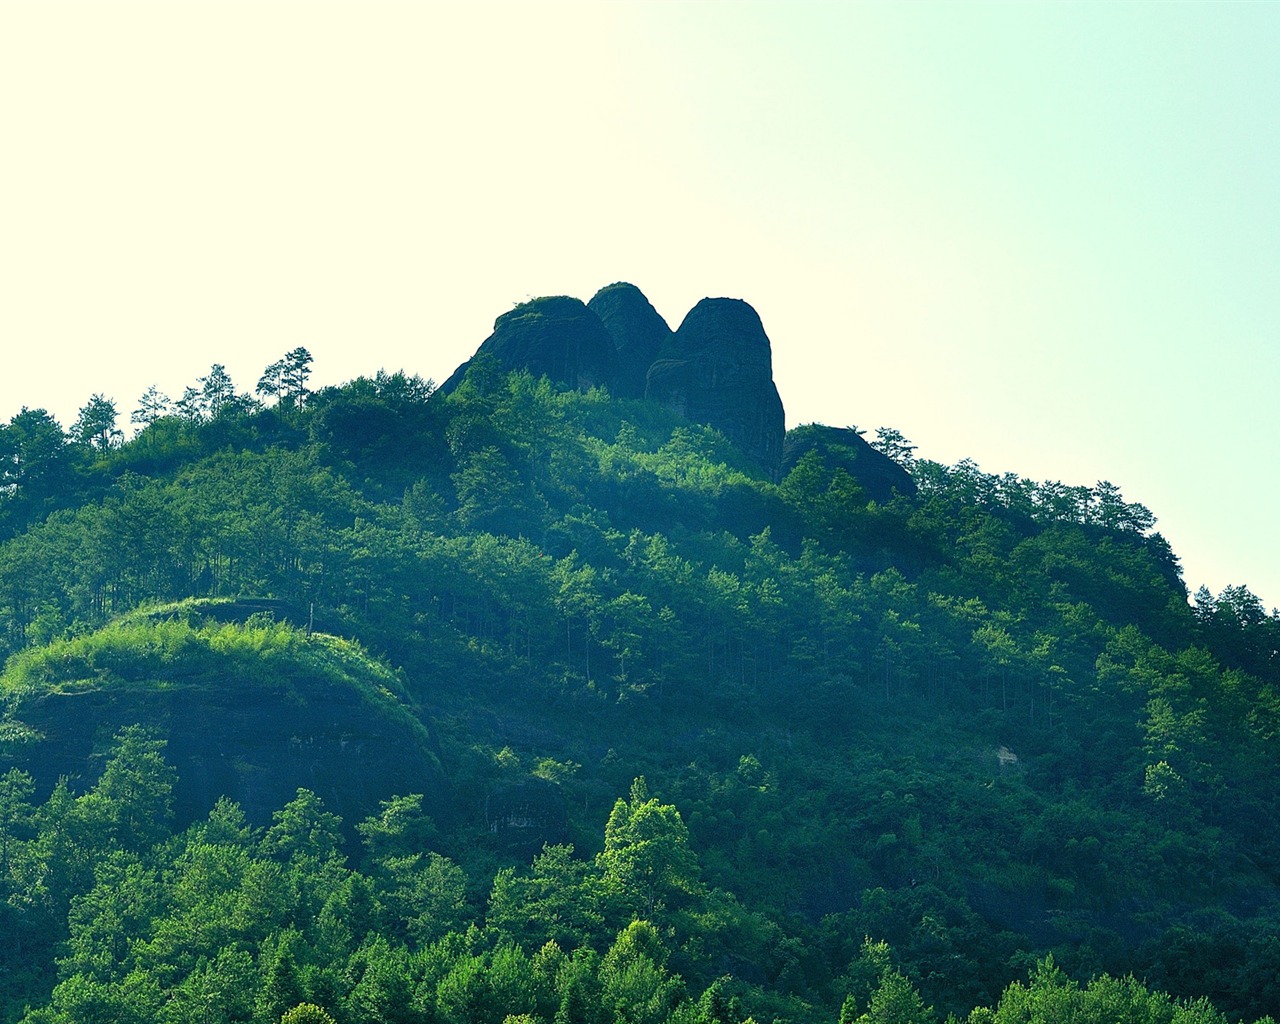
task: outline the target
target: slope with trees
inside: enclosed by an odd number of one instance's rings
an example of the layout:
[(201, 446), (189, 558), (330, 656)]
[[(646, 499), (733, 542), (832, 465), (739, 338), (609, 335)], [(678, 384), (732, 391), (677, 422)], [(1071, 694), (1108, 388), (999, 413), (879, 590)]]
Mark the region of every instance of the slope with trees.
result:
[[(401, 372), (309, 392), (302, 349), (266, 370), (254, 398), (238, 393), (218, 365), (172, 408), (153, 387), (142, 398), (129, 442), (85, 415), (69, 436), (47, 413), (23, 411), (0, 430), (6, 484), (0, 495), (0, 647), (6, 655), (0, 853), (12, 942), (5, 948), (7, 1019), (46, 1020), (277, 1020), (307, 1003), (336, 1020), (767, 1020), (1053, 1019), (1056, 1005), (1146, 1019), (1255, 1019), (1278, 1010), (1274, 985), (1280, 941), (1276, 622), (1243, 587), (1189, 601), (1176, 559), (1146, 511), (1106, 482), (1080, 488), (920, 460), (900, 432), (882, 429), (876, 444), (910, 468), (915, 491), (872, 501), (841, 460), (803, 455), (776, 484), (718, 433), (652, 403), (569, 389), (477, 359), (448, 396)], [(327, 710), (335, 739), (307, 753), (321, 777), (348, 779), (327, 789), (267, 761), (276, 785), (250, 800), (237, 709), (249, 706), (286, 746), (300, 721)], [(363, 767), (341, 761), (354, 722), (386, 750)], [(191, 781), (219, 750), (242, 761), (224, 788)], [(56, 729), (73, 701), (88, 709), (73, 742)], [(199, 738), (174, 710), (184, 699), (207, 712)], [(108, 781), (102, 763), (148, 777), (135, 791)], [(159, 802), (144, 816), (117, 803), (127, 791)], [(412, 749), (423, 784), (390, 771)]]

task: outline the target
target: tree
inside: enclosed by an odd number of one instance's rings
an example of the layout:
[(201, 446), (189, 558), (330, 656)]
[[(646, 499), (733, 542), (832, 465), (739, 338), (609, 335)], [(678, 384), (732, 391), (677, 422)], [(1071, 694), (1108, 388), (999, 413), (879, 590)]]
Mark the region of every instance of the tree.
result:
[(422, 946), (462, 926), (466, 912), (465, 890), (466, 880), (462, 869), (449, 859), (435, 853), (388, 859), (382, 867), (388, 882), (384, 897), (388, 910), (396, 921), (404, 923), (410, 937)]
[(88, 891), (77, 896), (68, 917), (69, 934), (60, 966), (64, 977), (77, 973), (101, 982), (118, 981), (138, 965), (137, 950), (134, 945), (139, 936), (151, 934), (155, 920), (161, 913), (163, 889), (155, 871), (144, 866), (136, 857), (114, 852), (98, 862), (95, 869), (96, 884)]
[(489, 927), (499, 929), (527, 946), (540, 941), (550, 940), (567, 948), (588, 946), (606, 937), (600, 908), (600, 876), (598, 868), (592, 862), (574, 859), (572, 846), (548, 846), (534, 859), (529, 871), (518, 873), (512, 868), (501, 868), (494, 879), (486, 922)]
[(114, 401), (99, 394), (94, 394), (86, 405), (79, 410), (79, 416), (71, 431), (71, 435), (75, 441), (99, 452), (106, 452), (123, 441), (123, 432), (116, 426), (117, 412)]
[(422, 811), (423, 794), (408, 794), (380, 802), (380, 813), (367, 819), (356, 826), (373, 864), (385, 864), (388, 860), (416, 855), (426, 851), (437, 832), (431, 817)]
[(161, 999), (158, 987), (153, 979), (144, 975), (131, 975), (119, 984), (102, 984), (80, 975), (71, 975), (54, 989), (51, 1005), (52, 1015), (40, 1019), (56, 1024), (151, 1024), (157, 1019)]
[(684, 995), (683, 981), (679, 976), (669, 974), (665, 968), (667, 953), (653, 925), (646, 921), (634, 921), (621, 931), (601, 963), (599, 974), (602, 986), (602, 1000), (618, 1024), (658, 1024), (667, 1020), (671, 1012)]
[(906, 977), (896, 970), (890, 970), (883, 975), (877, 988), (872, 996), (868, 1010), (857, 1019), (857, 1024), (931, 1024), (935, 1020), (932, 1007), (928, 1007)]
[(306, 860), (321, 863), (341, 856), (341, 820), (338, 816), (326, 811), (320, 798), (313, 792), (304, 788), (298, 788), (295, 799), (273, 814), (273, 824), (268, 830), (263, 841), (264, 852), (282, 860)]
[(917, 446), (911, 444), (901, 432), (891, 427), (878, 427), (876, 431), (876, 440), (869, 443), (872, 447), (897, 463), (909, 472), (913, 471), (916, 461), (914, 453)]
[(7, 491), (34, 500), (51, 496), (64, 483), (70, 467), (66, 436), (57, 420), (45, 410), (24, 408), (12, 417), (8, 425), (0, 428), (0, 492)]
[(182, 395), (174, 404), (173, 411), (184, 419), (192, 422), (204, 419), (208, 411), (203, 393), (200, 389), (193, 386), (187, 386)]
[(448, 1024), (487, 1024), (505, 1019), (505, 1008), (499, 1004), (491, 983), (484, 957), (463, 955), (440, 980), (436, 994), (438, 1017)]
[(149, 427), (169, 413), (171, 405), (171, 401), (167, 395), (159, 390), (157, 386), (152, 383), (138, 400), (138, 407), (131, 415), (131, 422), (141, 427)]
[(324, 1009), (312, 1003), (301, 1003), (283, 1014), (280, 1019), (280, 1024), (336, 1024), (333, 1017)]
[(629, 800), (618, 799), (606, 825), (604, 850), (597, 859), (604, 872), (606, 886), (614, 891), (631, 911), (651, 918), (666, 906), (684, 902), (701, 892), (698, 863), (690, 844), (688, 831), (677, 809), (650, 797), (644, 777), (638, 777), (632, 784)]
[(313, 358), (306, 348), (299, 346), (287, 353), (284, 359), (285, 364), (282, 379), (285, 396), (293, 400), (296, 404), (301, 405), (309, 393), (306, 384), (310, 374), (310, 368)]
[(367, 1024), (425, 1024), (428, 1019), (414, 1004), (413, 973), (408, 950), (400, 945), (392, 945), (381, 935), (371, 935), (349, 960), (347, 968), (348, 975), (360, 978), (345, 1000), (346, 1019)]
[(303, 1003), (305, 995), (294, 950), (300, 940), (300, 934), (292, 928), (280, 933), (274, 945), (264, 950), (260, 961), (264, 967), (263, 984), (258, 994), (257, 1003), (259, 1014), (269, 1020), (284, 1016), (289, 1009), (296, 1008)]
[(281, 359), (267, 366), (256, 387), (256, 392), (266, 398), (275, 398), (280, 404), (290, 408), (301, 407), (310, 393), (306, 386), (313, 358), (306, 348), (299, 346), (289, 352)]
[(645, 637), (651, 638), (657, 631), (655, 615), (646, 597), (628, 591), (609, 601), (604, 608), (605, 617), (600, 626), (600, 641), (615, 657), (618, 669), (614, 678), (618, 685), (619, 697), (632, 690), (643, 690), (643, 684), (636, 683), (637, 666), (643, 661)]
[(204, 404), (210, 417), (216, 418), (223, 409), (235, 399), (236, 395), (233, 383), (223, 364), (213, 364), (208, 374), (198, 379)]
[(28, 838), (27, 833), (31, 826), (33, 811), (29, 801), (34, 788), (34, 781), (28, 773), (19, 769), (11, 769), (0, 777), (0, 901), (8, 895), (10, 866), (12, 854), (19, 840)]
[(143, 727), (135, 725), (126, 728), (116, 735), (114, 748), (102, 775), (93, 790), (80, 799), (90, 818), (97, 821), (106, 832), (100, 840), (105, 846), (138, 852), (148, 848), (168, 833), (173, 814), (172, 798), (176, 772), (162, 757), (166, 742), (155, 738)]
[(34, 788), (34, 781), (29, 774), (18, 769), (11, 769), (0, 777), (0, 932), (10, 937), (10, 950), (0, 950), (0, 963), (10, 951), (21, 952), (21, 936), (19, 927), (28, 909), (29, 896), (11, 902), (10, 897), (26, 888), (23, 867), (31, 861), (30, 848), (35, 825), (35, 813), (29, 801)]
[(166, 1014), (159, 1018), (165, 1024), (190, 1021), (202, 1024), (230, 1024), (251, 1019), (255, 994), (259, 982), (256, 965), (247, 951), (223, 948), (210, 962), (202, 957), (197, 968), (167, 993)]
[[(908, 979), (892, 965), (890, 948), (886, 942), (865, 937), (858, 957), (850, 964), (848, 973), (844, 977), (849, 993), (844, 1002), (839, 1017), (842, 1024), (931, 1024), (934, 1010), (926, 1005)], [(857, 1006), (867, 1004), (867, 1011), (858, 1015)]]
[(249, 394), (237, 394), (233, 383), (223, 364), (213, 364), (208, 374), (197, 379), (200, 388), (188, 387), (174, 408), (178, 413), (191, 420), (216, 419), (222, 416), (234, 416), (251, 412), (258, 406)]
[(513, 534), (521, 532), (521, 526), (532, 525), (533, 518), (526, 500), (528, 489), (502, 452), (497, 447), (487, 446), (475, 451), (467, 452), (459, 457), (457, 470), (451, 475), (459, 502), (456, 515), (466, 530)]

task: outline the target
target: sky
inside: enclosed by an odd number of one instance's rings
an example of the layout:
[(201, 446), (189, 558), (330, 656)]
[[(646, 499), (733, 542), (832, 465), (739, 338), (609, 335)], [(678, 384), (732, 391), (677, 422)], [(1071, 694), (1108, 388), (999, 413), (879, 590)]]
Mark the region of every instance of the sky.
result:
[(313, 387), (398, 368), (440, 381), (473, 352), (501, 313), (537, 294), (590, 295), (612, 281), (634, 282), (674, 328), (702, 296), (743, 297), (762, 315), (788, 422), (899, 428), (925, 458), (1080, 485), (1107, 479), (1150, 509), (1182, 562), (1189, 590), (1247, 584), (1269, 608), (1280, 604), (1277, 445), (1280, 429), (1280, 5), (1261, 3), (532, 3), (8, 2), (0, 11), (0, 423), (25, 406), (47, 408), (67, 427), (93, 393), (113, 398), (124, 422), (150, 384), (175, 397), (218, 362), (249, 392), (266, 366), (300, 344), (313, 353)]

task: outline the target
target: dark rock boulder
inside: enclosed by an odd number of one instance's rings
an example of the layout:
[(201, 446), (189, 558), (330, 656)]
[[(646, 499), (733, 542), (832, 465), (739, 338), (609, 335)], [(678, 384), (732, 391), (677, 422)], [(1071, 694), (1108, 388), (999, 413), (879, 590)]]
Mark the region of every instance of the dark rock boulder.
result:
[[(610, 386), (616, 375), (617, 358), (613, 338), (598, 316), (579, 299), (566, 296), (535, 298), (496, 318), (493, 332), (477, 351), (476, 356), (490, 355), (503, 374), (517, 370), (527, 370), (536, 377), (546, 376), (554, 382), (581, 389), (599, 385)], [(448, 394), (461, 383), (474, 358), (457, 369), (439, 389)]]
[(559, 844), (568, 841), (567, 804), (559, 786), (549, 781), (534, 777), (519, 783), (498, 785), (486, 798), (483, 811), (486, 830), (497, 837), (496, 844), (506, 851), (529, 857), (536, 855), (547, 844)]
[(783, 447), (781, 468), (783, 477), (810, 451), (816, 452), (829, 472), (841, 469), (848, 473), (864, 491), (868, 500), (884, 503), (892, 499), (895, 493), (914, 497), (916, 486), (910, 475), (902, 466), (874, 448), (855, 429), (833, 427), (817, 424), (808, 424), (787, 431)]
[(612, 337), (617, 351), (617, 371), (611, 391), (616, 397), (644, 399), (648, 370), (673, 334), (668, 325), (638, 288), (628, 283), (620, 282), (602, 288), (588, 303), (588, 308), (597, 314)]
[(772, 378), (771, 347), (756, 310), (740, 299), (708, 298), (697, 303), (665, 346), (647, 373), (646, 398), (662, 403), (687, 419), (718, 429), (776, 480), (781, 462), (785, 422), (783, 405)]

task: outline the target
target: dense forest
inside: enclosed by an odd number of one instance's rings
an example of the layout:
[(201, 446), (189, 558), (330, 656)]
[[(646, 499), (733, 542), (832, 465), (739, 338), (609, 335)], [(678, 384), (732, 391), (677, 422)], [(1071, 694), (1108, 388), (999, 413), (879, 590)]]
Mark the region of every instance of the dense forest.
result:
[(128, 440), (116, 402), (95, 394), (68, 429), (42, 409), (24, 409), (0, 427), (0, 758), (0, 1018), (8, 1022), (337, 1022), (341, 1024), (662, 1024), (1086, 1021), (1219, 1022), (1280, 1016), (1280, 618), (1243, 587), (1191, 596), (1151, 513), (1106, 481), (1082, 487), (921, 460), (901, 432), (803, 427), (788, 432), (789, 459), (772, 473), (730, 436), (658, 403), (508, 368), (482, 351), (447, 389), (400, 371), (311, 391), (311, 354), (299, 347), (266, 368), (253, 391), (240, 391), (218, 364), (174, 402), (152, 386), (139, 399)]

